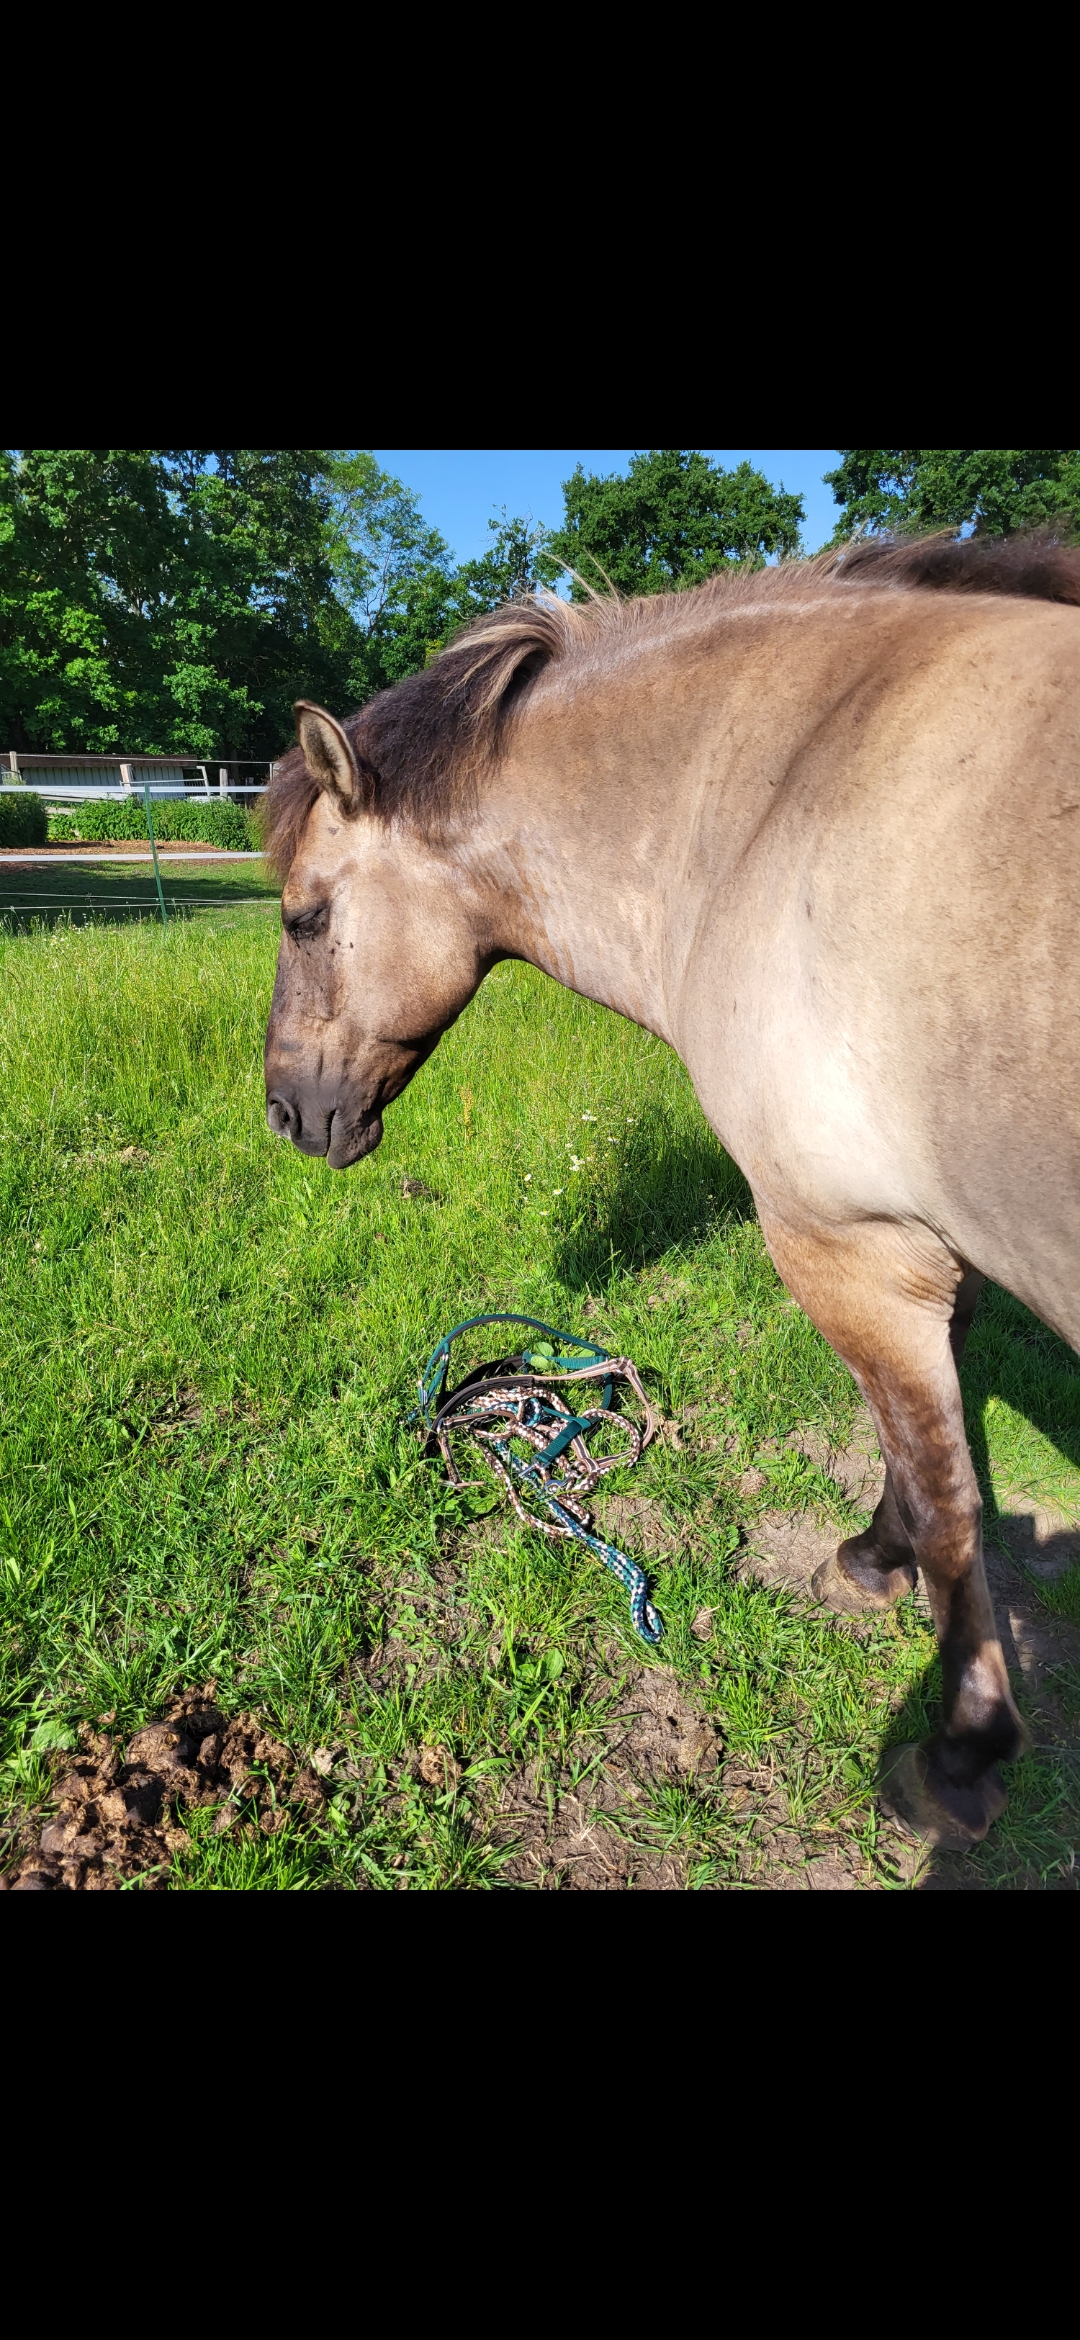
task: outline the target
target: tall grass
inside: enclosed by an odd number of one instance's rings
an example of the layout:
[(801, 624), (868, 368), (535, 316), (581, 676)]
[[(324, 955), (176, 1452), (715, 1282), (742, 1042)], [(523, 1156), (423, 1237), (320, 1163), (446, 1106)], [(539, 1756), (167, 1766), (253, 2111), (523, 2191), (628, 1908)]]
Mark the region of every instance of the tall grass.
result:
[[(755, 1506), (740, 1482), (764, 1445), (811, 1423), (842, 1444), (857, 1402), (847, 1373), (777, 1283), (740, 1178), (707, 1131), (683, 1068), (661, 1043), (520, 967), (499, 968), (389, 1117), (382, 1149), (342, 1177), (268, 1135), (260, 1061), (277, 944), (267, 917), (233, 912), (229, 925), (67, 929), (0, 941), (0, 1624), (9, 1801), (16, 1813), (47, 1791), (50, 1751), (104, 1710), (130, 1730), (179, 1684), (216, 1676), (221, 1699), (255, 1704), (302, 1751), (322, 1742), (348, 1749), (359, 1785), (336, 1799), (326, 1840), (230, 1852), (198, 1826), (177, 1883), (401, 1882), (482, 1886), (500, 1874), (489, 1787), (526, 1759), (553, 1785), (596, 1752), (616, 1649), (628, 1678), (652, 1661), (628, 1632), (623, 1595), (599, 1569), (504, 1522), (477, 1532), (471, 1499), (454, 1498), (400, 1425), (437, 1338), (465, 1316), (507, 1307), (574, 1330), (590, 1322), (645, 1369), (670, 1421), (681, 1422), (625, 1485), (652, 1498), (667, 1528), (653, 1592), (668, 1627), (656, 1661), (674, 1669), (746, 1763), (772, 1764), (803, 1842), (862, 1831), (867, 1878), (879, 1873), (870, 1784), (882, 1740), (933, 1705), (937, 1667), (926, 1623), (913, 1606), (866, 1630), (811, 1617), (786, 1595), (740, 1581), (735, 1549)], [(985, 1412), (989, 1470), (1052, 1468), (1055, 1486), (1077, 1500), (1080, 1374), (1058, 1343), (1026, 1368), (1052, 1377), (1057, 1411), (1032, 1458), (1029, 1424), (1015, 1406)], [(987, 1881), (1048, 1874), (1071, 1840), (1067, 1781), (1048, 1821), (1038, 1772), (1028, 1833), (979, 1855)], [(745, 1828), (720, 1796), (681, 1821), (690, 1876), (704, 1882), (746, 1875)], [(429, 1740), (454, 1749), (466, 1781), (442, 1812), (409, 1780), (416, 1747)], [(851, 1527), (844, 1495), (796, 1459), (782, 1497)], [(558, 1649), (525, 1744), (515, 1738), (515, 1679)], [(975, 1379), (997, 1341), (1012, 1359), (1018, 1336), (990, 1313), (989, 1350), (972, 1341)], [(398, 1654), (381, 1689), (362, 1661), (384, 1643)], [(690, 1629), (703, 1607), (714, 1618), (704, 1640)]]

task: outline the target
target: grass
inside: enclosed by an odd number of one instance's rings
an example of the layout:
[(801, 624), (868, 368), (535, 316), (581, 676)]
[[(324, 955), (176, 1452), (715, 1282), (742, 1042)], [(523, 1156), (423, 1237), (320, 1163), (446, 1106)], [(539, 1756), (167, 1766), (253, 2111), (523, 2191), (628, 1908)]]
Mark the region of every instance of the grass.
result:
[(1042, 1597), (1045, 1606), (1051, 1614), (1064, 1617), (1076, 1624), (1080, 1624), (1080, 1567), (1073, 1567), (1044, 1587)]
[[(0, 1336), (0, 1652), (4, 1681), (3, 1796), (9, 1832), (46, 1807), (56, 1767), (82, 1725), (108, 1713), (120, 1738), (157, 1712), (174, 1689), (214, 1677), (223, 1708), (255, 1708), (300, 1757), (324, 1749), (333, 1763), (324, 1820), (219, 1835), (196, 1813), (172, 1862), (178, 1890), (479, 1889), (570, 1874), (543, 1846), (525, 1874), (512, 1818), (522, 1798), (552, 1821), (571, 1794), (638, 1883), (666, 1873), (693, 1887), (780, 1882), (819, 1856), (842, 1859), (855, 1883), (903, 1885), (914, 1872), (874, 1813), (872, 1782), (883, 1742), (928, 1727), (939, 1691), (934, 1641), (915, 1601), (869, 1624), (817, 1617), (791, 1593), (746, 1579), (738, 1552), (756, 1512), (782, 1503), (847, 1532), (860, 1521), (837, 1485), (782, 1442), (808, 1426), (842, 1447), (857, 1412), (854, 1385), (774, 1276), (741, 1179), (706, 1129), (683, 1069), (661, 1043), (517, 966), (498, 969), (389, 1118), (383, 1148), (343, 1178), (271, 1138), (264, 1124), (261, 1054), (277, 939), (274, 919), (243, 905), (161, 928), (112, 916), (0, 936), (0, 1205), (5, 1259)], [(670, 1426), (624, 1486), (663, 1526), (652, 1586), (666, 1636), (653, 1656), (632, 1636), (622, 1589), (594, 1562), (522, 1530), (487, 1488), (456, 1495), (402, 1427), (420, 1368), (440, 1335), (465, 1316), (505, 1307), (585, 1332), (636, 1358)], [(1001, 1293), (981, 1305), (964, 1370), (973, 1442), (994, 1534), (998, 1492), (1024, 1488), (1080, 1517), (1080, 1369), (1075, 1358)], [(1008, 1819), (956, 1869), (980, 1885), (1037, 1886), (1072, 1876), (1080, 1782), (1068, 1730), (1051, 1753), (1045, 1721), (1012, 1778)], [(682, 1698), (721, 1729), (725, 1761), (715, 1777), (624, 1788), (612, 1751), (652, 1666), (672, 1669)], [(1076, 1718), (1080, 1703), (1064, 1660), (1059, 1711)], [(1067, 1577), (1043, 1597), (1076, 1617)], [(749, 1497), (739, 1482), (756, 1462), (766, 1485)], [(258, 890), (241, 863), (232, 892)]]
[[(160, 917), (151, 861), (125, 863), (121, 861), (65, 862), (54, 855), (36, 866), (12, 864), (0, 868), (0, 932), (29, 935), (58, 925), (122, 924)], [(259, 861), (195, 861), (170, 851), (159, 856), (167, 914), (177, 921), (198, 914), (219, 923), (236, 915), (239, 905), (259, 896), (267, 906), (262, 914), (266, 923), (273, 925), (272, 907), (278, 898)]]

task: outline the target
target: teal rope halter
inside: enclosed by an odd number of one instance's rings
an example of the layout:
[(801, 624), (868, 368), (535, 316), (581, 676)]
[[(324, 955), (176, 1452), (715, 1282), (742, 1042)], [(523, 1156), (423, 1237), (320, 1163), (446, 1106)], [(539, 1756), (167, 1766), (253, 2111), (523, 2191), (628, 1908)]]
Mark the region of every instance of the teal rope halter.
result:
[[(634, 1629), (650, 1645), (660, 1639), (663, 1626), (647, 1597), (646, 1573), (621, 1550), (591, 1532), (584, 1504), (606, 1472), (635, 1464), (660, 1424), (632, 1362), (533, 1319), (500, 1312), (461, 1323), (437, 1345), (419, 1382), (419, 1403), (406, 1419), (420, 1424), (418, 1435), (426, 1452), (437, 1446), (453, 1485), (464, 1484), (452, 1458), (451, 1439), (464, 1434), (482, 1446), (523, 1522), (548, 1536), (570, 1538), (592, 1549), (628, 1591)], [(452, 1346), (465, 1332), (492, 1323), (518, 1324), (550, 1337), (541, 1344), (473, 1369), (453, 1391), (447, 1390)], [(603, 1382), (602, 1401), (575, 1414), (551, 1382), (571, 1385)], [(604, 1422), (615, 1426), (628, 1442), (617, 1452), (601, 1457), (590, 1454), (586, 1442)], [(644, 1427), (613, 1410), (614, 1384), (628, 1382), (645, 1411)], [(519, 1489), (545, 1504), (551, 1518), (544, 1521), (525, 1509)], [(528, 1461), (514, 1450), (514, 1441), (533, 1449)], [(578, 1352), (574, 1355), (558, 1353), (548, 1343)]]

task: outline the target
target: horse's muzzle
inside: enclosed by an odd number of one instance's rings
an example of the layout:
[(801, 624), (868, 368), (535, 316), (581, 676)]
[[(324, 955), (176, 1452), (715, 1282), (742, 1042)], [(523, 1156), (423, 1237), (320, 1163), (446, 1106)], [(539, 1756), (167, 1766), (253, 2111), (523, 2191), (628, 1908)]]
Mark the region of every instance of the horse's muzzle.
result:
[(338, 1106), (328, 1113), (322, 1108), (305, 1114), (298, 1100), (278, 1090), (267, 1096), (267, 1124), (274, 1134), (286, 1137), (300, 1150), (311, 1156), (325, 1159), (333, 1169), (346, 1169), (374, 1150), (383, 1138), (382, 1115), (376, 1111), (353, 1115)]
[(375, 1150), (381, 1142), (383, 1134), (383, 1119), (380, 1113), (372, 1112), (358, 1121), (350, 1121), (347, 1115), (340, 1110), (333, 1114), (326, 1157), (329, 1166), (339, 1170), (348, 1168)]

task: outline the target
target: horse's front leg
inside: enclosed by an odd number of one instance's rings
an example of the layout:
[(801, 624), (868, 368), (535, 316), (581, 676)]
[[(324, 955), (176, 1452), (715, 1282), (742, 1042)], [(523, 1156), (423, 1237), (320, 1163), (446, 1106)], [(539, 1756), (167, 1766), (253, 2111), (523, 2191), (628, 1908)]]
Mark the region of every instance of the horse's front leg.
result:
[[(816, 1569), (811, 1585), (816, 1598), (839, 1610), (856, 1614), (887, 1609), (915, 1587), (917, 1568), (914, 1551), (900, 1510), (891, 1473), (887, 1468), (884, 1489), (868, 1529), (842, 1543), (835, 1555)], [(984, 1277), (976, 1270), (966, 1270), (957, 1288), (948, 1332), (955, 1367), (958, 1372)]]
[(941, 1651), (943, 1684), (941, 1728), (925, 1745), (888, 1750), (882, 1800), (901, 1822), (930, 1843), (957, 1848), (979, 1841), (1007, 1801), (996, 1765), (1019, 1754), (1024, 1739), (995, 1628), (982, 1557), (980, 1499), (967, 1445), (956, 1366), (979, 1289), (933, 1235), (879, 1224), (843, 1231), (794, 1229), (763, 1210), (762, 1224), (772, 1256), (788, 1287), (853, 1372), (873, 1415), (887, 1472), (886, 1491), (869, 1532), (851, 1542), (820, 1572), (822, 1597), (831, 1598), (834, 1570), (840, 1606), (884, 1606), (914, 1581), (914, 1566), (922, 1568)]

